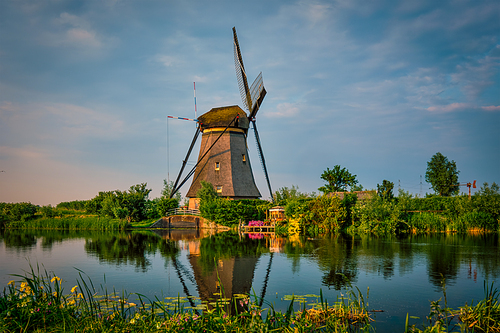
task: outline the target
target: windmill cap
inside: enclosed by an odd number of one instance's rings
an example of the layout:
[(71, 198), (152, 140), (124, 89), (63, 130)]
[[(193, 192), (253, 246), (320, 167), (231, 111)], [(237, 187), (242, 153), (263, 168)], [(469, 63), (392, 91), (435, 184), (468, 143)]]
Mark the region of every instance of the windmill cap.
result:
[(229, 106), (223, 107), (213, 108), (209, 111), (198, 117), (198, 119), (201, 124), (202, 129), (212, 128), (217, 127), (225, 127), (238, 115), (240, 116), (236, 121), (232, 123), (230, 127), (236, 128), (240, 128), (246, 130), (249, 128), (249, 121), (246, 113), (239, 106), (235, 105), (233, 106)]

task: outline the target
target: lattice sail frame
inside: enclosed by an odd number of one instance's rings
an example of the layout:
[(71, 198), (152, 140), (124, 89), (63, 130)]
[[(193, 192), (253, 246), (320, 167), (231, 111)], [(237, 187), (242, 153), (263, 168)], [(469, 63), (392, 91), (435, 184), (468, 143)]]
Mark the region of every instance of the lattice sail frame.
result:
[(234, 55), (235, 69), (240, 93), (244, 108), (251, 113), (252, 101), (248, 86), (248, 82), (241, 56), (241, 55), (237, 38), (235, 31), (234, 32)]

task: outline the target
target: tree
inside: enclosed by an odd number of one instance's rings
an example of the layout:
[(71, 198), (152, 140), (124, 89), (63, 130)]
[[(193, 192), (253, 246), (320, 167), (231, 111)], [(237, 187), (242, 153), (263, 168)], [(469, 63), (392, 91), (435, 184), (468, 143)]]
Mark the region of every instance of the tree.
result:
[(320, 178), (328, 182), (326, 184), (318, 189), (318, 190), (324, 193), (336, 192), (341, 191), (346, 191), (348, 186), (352, 188), (354, 186), (359, 182), (356, 179), (356, 175), (352, 175), (346, 168), (341, 168), (340, 165), (335, 165), (332, 170), (328, 168), (324, 171)]
[(435, 192), (442, 196), (448, 196), (456, 194), (459, 192), (458, 176), (459, 172), (456, 166), (456, 162), (452, 160), (451, 162), (439, 152), (432, 156), (431, 160), (427, 164), (427, 169), (425, 177), (426, 182), (430, 183)]
[(274, 196), (273, 196), (277, 205), (282, 206), (286, 206), (287, 203), (293, 200), (297, 200), (306, 198), (311, 197), (315, 197), (315, 195), (313, 192), (310, 196), (308, 193), (304, 193), (300, 192), (298, 186), (292, 185), (292, 187), (291, 188), (285, 187), (279, 188), (276, 192), (275, 190)]
[(394, 187), (394, 183), (387, 180), (383, 180), (382, 185), (377, 184), (377, 192), (380, 197), (385, 200), (391, 200), (393, 197), (393, 193), (392, 191)]
[[(169, 198), (170, 196), (171, 191), (172, 193), (174, 182), (172, 181), (167, 181), (165, 178), (163, 181), (164, 185), (161, 193), (162, 197)], [(178, 203), (181, 201), (181, 193), (178, 191), (174, 194), (173, 199), (176, 199)]]

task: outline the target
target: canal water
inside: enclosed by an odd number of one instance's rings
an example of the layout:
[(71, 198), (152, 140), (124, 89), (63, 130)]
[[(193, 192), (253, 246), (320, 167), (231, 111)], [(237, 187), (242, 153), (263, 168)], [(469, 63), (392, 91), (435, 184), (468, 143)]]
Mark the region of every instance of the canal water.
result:
[(246, 235), (230, 232), (219, 233), (191, 230), (146, 230), (127, 232), (98, 232), (6, 230), (0, 232), (0, 291), (12, 280), (20, 279), (10, 274), (22, 274), (38, 264), (41, 269), (62, 277), (66, 291), (75, 285), (81, 270), (89, 277), (97, 288), (143, 294), (151, 299), (182, 296), (195, 296), (208, 301), (223, 288), (226, 296), (251, 293), (264, 298), (263, 307), (273, 305), (275, 309), (286, 311), (289, 295), (305, 296), (308, 301), (314, 302), (321, 291), (330, 304), (346, 295), (349, 290), (360, 291), (373, 314), (377, 332), (403, 331), (407, 314), (421, 319), (411, 319), (411, 324), (423, 323), (430, 310), (430, 301), (443, 299), (443, 280), (446, 287), (448, 306), (455, 308), (481, 300), (484, 296), (484, 281), (498, 285), (500, 273), (500, 259), (499, 234), (475, 235), (442, 234), (432, 235), (378, 236), (369, 235), (357, 236), (338, 235), (320, 238), (281, 238), (260, 234)]

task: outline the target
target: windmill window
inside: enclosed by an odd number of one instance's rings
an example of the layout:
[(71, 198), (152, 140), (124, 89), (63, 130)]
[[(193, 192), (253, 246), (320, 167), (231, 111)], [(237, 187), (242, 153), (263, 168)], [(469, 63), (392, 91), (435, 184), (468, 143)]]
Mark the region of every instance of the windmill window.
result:
[(218, 193), (222, 193), (222, 187), (223, 186), (219, 185), (217, 186), (216, 187), (216, 192)]
[(216, 171), (220, 170), (220, 162), (215, 162), (215, 169)]
[(246, 162), (246, 155), (244, 154), (242, 154), (242, 161), (245, 162)]

